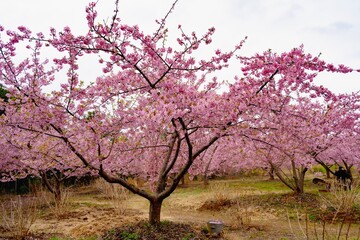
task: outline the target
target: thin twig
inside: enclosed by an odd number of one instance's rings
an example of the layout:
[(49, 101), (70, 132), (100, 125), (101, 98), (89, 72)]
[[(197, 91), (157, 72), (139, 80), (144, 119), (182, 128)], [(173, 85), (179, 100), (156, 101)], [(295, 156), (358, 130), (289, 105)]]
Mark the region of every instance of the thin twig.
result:
[(260, 88), (256, 93), (256, 94), (260, 93), (263, 88), (270, 82), (279, 71), (279, 69), (276, 69), (276, 70), (270, 77)]

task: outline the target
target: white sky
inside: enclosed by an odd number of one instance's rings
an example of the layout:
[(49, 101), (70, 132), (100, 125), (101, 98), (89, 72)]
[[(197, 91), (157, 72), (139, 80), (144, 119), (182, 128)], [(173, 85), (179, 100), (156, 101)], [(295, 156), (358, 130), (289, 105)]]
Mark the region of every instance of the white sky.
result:
[[(168, 25), (175, 30), (170, 29), (170, 36), (177, 37), (176, 27), (181, 24), (186, 32), (195, 31), (201, 35), (210, 27), (215, 26), (214, 48), (230, 49), (247, 35), (248, 39), (241, 53), (247, 55), (271, 49), (276, 52), (287, 51), (304, 43), (307, 52), (317, 55), (321, 52), (324, 60), (337, 64), (341, 63), (360, 70), (360, 0), (215, 0), (179, 0), (174, 12), (169, 18)], [(77, 1), (73, 0), (56, 1), (52, 0), (0, 0), (0, 22), (6, 29), (24, 25), (36, 32), (48, 33), (50, 26), (60, 29), (69, 25), (75, 33), (83, 33), (86, 26), (85, 7), (90, 0)], [(165, 15), (172, 4), (173, 0), (120, 0), (120, 18), (131, 25), (138, 24), (143, 31), (150, 33), (156, 29), (155, 19), (160, 19)], [(321, 76), (319, 82), (334, 91), (339, 92), (360, 91), (360, 73), (354, 73), (349, 75)], [(112, 16), (115, 0), (98, 0), (99, 21)], [(232, 78), (236, 70), (232, 69), (227, 78)]]

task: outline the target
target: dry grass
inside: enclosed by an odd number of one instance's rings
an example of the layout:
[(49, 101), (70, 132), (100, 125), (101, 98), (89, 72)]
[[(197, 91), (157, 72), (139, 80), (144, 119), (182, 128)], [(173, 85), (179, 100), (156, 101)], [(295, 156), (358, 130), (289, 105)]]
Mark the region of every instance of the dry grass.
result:
[(66, 214), (69, 210), (69, 200), (72, 195), (71, 189), (67, 188), (62, 188), (61, 191), (61, 199), (57, 201), (55, 199), (54, 194), (50, 193), (48, 190), (44, 189), (37, 191), (37, 196), (39, 203), (48, 207), (49, 209), (49, 213), (53, 215), (57, 218), (59, 219)]
[(230, 216), (229, 220), (227, 224), (231, 229), (237, 229), (242, 228), (251, 224), (251, 215), (253, 214), (252, 207), (254, 203), (248, 201), (248, 199), (241, 198), (242, 195), (249, 195), (246, 193), (240, 192), (235, 190), (227, 183), (217, 183), (210, 185), (209, 190), (210, 194), (207, 196), (207, 200), (205, 202), (200, 208), (200, 210), (206, 210), (215, 212), (225, 210), (226, 214)]
[(360, 188), (359, 181), (357, 180), (352, 183), (352, 188), (346, 190), (342, 188), (342, 186), (337, 185), (337, 182), (333, 183), (336, 187), (332, 188), (329, 195), (325, 196), (321, 195), (322, 207), (323, 210), (332, 209), (334, 210), (334, 217), (332, 221), (332, 223), (334, 222), (337, 217), (340, 213), (350, 214), (352, 211), (355, 204), (359, 202), (360, 198)]
[(94, 184), (97, 189), (108, 199), (111, 201), (111, 204), (115, 211), (118, 215), (122, 215), (125, 213), (126, 209), (125, 201), (129, 199), (130, 195), (130, 192), (119, 184), (112, 184), (105, 181), (105, 180), (101, 178), (96, 180)]
[[(163, 205), (162, 220), (166, 220), (185, 223), (194, 226), (201, 230), (209, 220), (220, 220), (224, 221), (223, 239), (231, 240), (248, 239), (303, 239), (308, 235), (308, 239), (317, 238), (322, 239), (324, 229), (326, 230), (325, 239), (336, 239), (341, 225), (341, 220), (331, 225), (329, 219), (324, 227), (320, 218), (313, 218), (320, 205), (324, 205), (326, 210), (342, 208), (346, 209), (345, 205), (354, 205), (358, 207), (360, 213), (360, 206), (358, 196), (359, 191), (354, 188), (355, 192), (338, 192), (321, 193), (325, 196), (313, 193), (302, 196), (295, 196), (288, 190), (275, 181), (271, 182), (256, 178), (240, 178), (242, 179), (222, 180), (213, 180), (208, 187), (204, 188), (200, 182), (188, 183), (186, 187), (178, 188)], [(148, 202), (141, 197), (131, 194), (120, 186), (111, 184), (99, 179), (94, 185), (74, 188), (71, 197), (66, 200), (68, 208), (60, 218), (53, 213), (55, 206), (51, 195), (45, 192), (41, 194), (48, 194), (46, 202), (38, 195), (39, 201), (46, 206), (41, 208), (42, 213), (31, 227), (31, 233), (36, 234), (46, 233), (48, 238), (37, 238), (40, 239), (48, 239), (52, 236), (60, 236), (60, 239), (85, 239), (92, 237), (96, 239), (106, 232), (128, 224), (132, 225), (148, 218)], [(358, 232), (359, 224), (352, 224), (348, 231), (348, 224), (343, 224), (341, 231), (341, 239), (346, 239), (345, 234), (349, 231), (349, 239), (355, 239)], [(0, 239), (4, 229), (0, 227)], [(5, 206), (10, 212), (9, 204)], [(323, 203), (322, 197), (326, 198)], [(289, 214), (287, 218), (286, 209)], [(338, 216), (342, 216), (339, 212)]]
[(38, 199), (35, 197), (31, 197), (13, 196), (11, 200), (5, 203), (1, 204), (1, 212), (2, 216), (0, 228), (1, 229), (10, 236), (16, 239), (22, 239), (29, 234), (31, 227), (35, 221), (38, 217)]
[[(311, 213), (307, 212), (297, 212), (296, 220), (297, 220), (298, 231), (295, 232), (288, 213), (289, 228), (292, 230), (293, 236), (297, 239), (360, 239), (360, 228), (358, 224), (360, 218), (359, 214), (360, 214), (359, 204), (360, 194), (360, 186), (358, 181), (353, 182), (351, 189), (345, 189), (336, 182), (335, 180), (329, 193), (319, 195), (319, 208)], [(306, 221), (302, 223), (301, 218)]]
[(215, 184), (211, 184), (209, 188), (211, 195), (210, 194), (209, 198), (216, 201), (224, 201), (232, 198), (233, 197), (233, 193), (230, 189), (230, 188), (229, 184), (225, 183), (213, 183)]
[(252, 219), (251, 217), (253, 213), (250, 206), (254, 205), (253, 204), (246, 202), (242, 201), (240, 197), (238, 197), (240, 196), (236, 197), (235, 206), (235, 208), (231, 215), (233, 219), (232, 223), (236, 229), (237, 228), (243, 226), (247, 226), (251, 224)]

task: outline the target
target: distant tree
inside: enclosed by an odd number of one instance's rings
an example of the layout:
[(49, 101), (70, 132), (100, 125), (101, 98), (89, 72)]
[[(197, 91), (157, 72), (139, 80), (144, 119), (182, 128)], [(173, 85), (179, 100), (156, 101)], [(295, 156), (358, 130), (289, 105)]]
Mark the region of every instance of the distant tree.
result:
[(29, 177), (36, 177), (41, 178), (45, 186), (53, 195), (56, 203), (60, 203), (64, 199), (62, 195), (65, 181), (71, 178), (89, 175), (94, 175), (91, 169), (84, 167), (81, 161), (70, 151), (63, 147), (61, 143), (57, 139), (47, 138), (40, 134), (12, 128), (2, 128), (0, 131), (1, 136), (0, 143), (2, 151), (0, 154), (1, 172), (0, 181), (4, 182)]

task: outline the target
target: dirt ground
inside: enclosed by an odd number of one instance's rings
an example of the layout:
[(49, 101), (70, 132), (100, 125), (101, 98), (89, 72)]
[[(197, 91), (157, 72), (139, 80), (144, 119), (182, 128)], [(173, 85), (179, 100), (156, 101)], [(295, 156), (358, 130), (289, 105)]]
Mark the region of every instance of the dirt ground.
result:
[[(31, 228), (31, 232), (35, 232), (39, 234), (50, 234), (56, 236), (69, 236), (79, 238), (86, 236), (102, 235), (106, 230), (110, 230), (120, 226), (131, 222), (135, 223), (141, 220), (146, 220), (148, 216), (148, 203), (143, 199), (132, 194), (128, 199), (121, 201), (121, 207), (112, 207), (112, 201), (95, 197), (91, 198), (87, 197), (86, 198), (76, 197), (77, 200), (72, 202), (73, 205), (77, 204), (77, 209), (65, 213), (57, 217), (52, 214), (48, 215), (41, 219), (36, 220)], [(164, 204), (162, 211), (162, 220), (194, 224), (200, 228), (206, 225), (207, 221), (214, 219), (220, 219), (225, 223), (225, 227), (223, 237), (230, 240), (247, 239), (264, 239), (265, 234), (268, 239), (278, 239), (282, 237), (286, 237), (290, 239), (289, 227), (285, 219), (281, 219), (270, 212), (263, 212), (257, 209), (248, 209), (244, 216), (243, 224), (234, 217), (233, 210), (229, 209), (217, 211), (205, 210), (199, 210), (207, 198), (206, 194), (200, 197), (195, 197), (188, 196), (184, 198), (179, 195), (173, 194)]]
[[(223, 183), (212, 185), (216, 187), (204, 187), (191, 184), (180, 188), (163, 202), (162, 215), (162, 220), (190, 224), (201, 231), (209, 220), (220, 220), (224, 222), (224, 228), (221, 239), (235, 240), (248, 239), (303, 239), (306, 231), (301, 215), (291, 216), (281, 205), (266, 207), (259, 205), (251, 196), (268, 194), (268, 191), (244, 187), (235, 189)], [(126, 224), (136, 223), (142, 220), (146, 220), (148, 216), (148, 205), (147, 201), (135, 195), (123, 191), (115, 197), (108, 198), (109, 193), (106, 193), (94, 185), (73, 189), (67, 200), (67, 204), (61, 209), (49, 208), (44, 205), (40, 210), (39, 215), (30, 228), (30, 232), (45, 239), (97, 239), (106, 232)], [(0, 238), (10, 236), (0, 234)], [(243, 200), (239, 200), (240, 195)]]

